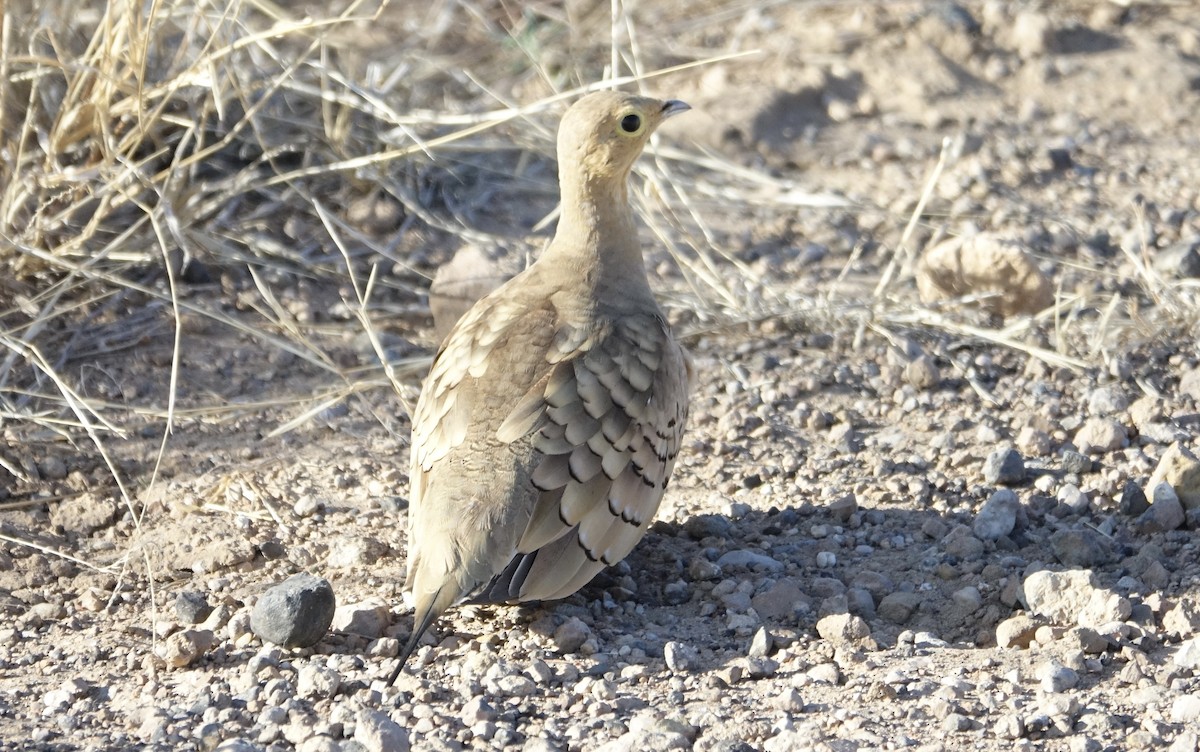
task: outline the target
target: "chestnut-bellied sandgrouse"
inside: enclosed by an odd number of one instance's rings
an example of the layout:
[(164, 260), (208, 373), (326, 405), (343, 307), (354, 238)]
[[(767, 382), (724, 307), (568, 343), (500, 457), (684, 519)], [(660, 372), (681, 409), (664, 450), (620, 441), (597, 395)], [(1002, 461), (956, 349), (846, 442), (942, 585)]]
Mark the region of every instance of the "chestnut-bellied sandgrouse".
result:
[(415, 607), (413, 630), (390, 681), (394, 681), (425, 630), (448, 608), (462, 602), (514, 602), (563, 598), (575, 592), (605, 567), (623, 559), (643, 536), (659, 506), (673, 468), (687, 417), (690, 367), (649, 287), (628, 195), (628, 175), (652, 133), (664, 120), (689, 108), (684, 102), (597, 91), (580, 99), (563, 115), (557, 141), (562, 210), (554, 238), (534, 264), (474, 305), (446, 336), (426, 380), (413, 419), (406, 587)]

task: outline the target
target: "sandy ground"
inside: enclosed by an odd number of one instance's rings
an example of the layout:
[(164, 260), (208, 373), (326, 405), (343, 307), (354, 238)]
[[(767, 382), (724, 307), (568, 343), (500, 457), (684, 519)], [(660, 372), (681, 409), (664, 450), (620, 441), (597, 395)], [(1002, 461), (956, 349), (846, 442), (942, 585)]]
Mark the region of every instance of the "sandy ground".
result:
[[(695, 110), (664, 127), (635, 192), (647, 208), (646, 249), (653, 282), (695, 359), (699, 378), (686, 445), (658, 522), (632, 556), (562, 603), (460, 610), (437, 626), (394, 690), (381, 684), (411, 623), (398, 591), (404, 572), (409, 422), (355, 311), (349, 280), (285, 273), (259, 284), (232, 268), (185, 286), (186, 299), (218, 306), (239, 328), (184, 314), (176, 420), (164, 447), (161, 412), (170, 394), (173, 323), (160, 307), (151, 335), (118, 353), (75, 351), (65, 371), (88, 398), (145, 408), (146, 418), (102, 456), (90, 445), (5, 416), (0, 499), (0, 745), (12, 749), (698, 749), (1197, 750), (1200, 721), (1200, 578), (1196, 476), (1175, 482), (1181, 519), (1167, 521), (1150, 479), (1166, 452), (1200, 450), (1196, 285), (1200, 261), (1200, 9), (1187, 3), (880, 3), (644, 4), (632, 19), (646, 69), (750, 49), (759, 53), (654, 79), (645, 90), (690, 102)], [(418, 187), (429, 215), (414, 218), (376, 195), (336, 210), (365, 234), (398, 239), (380, 271), (406, 283), (380, 287), (370, 316), (410, 400), (434, 341), (423, 288), (437, 268), (467, 242), (518, 261), (543, 243), (556, 195), (547, 134), (506, 129), (488, 155), (432, 163)], [(608, 6), (557, 8), (392, 4), (383, 19), (356, 29), (354, 66), (403, 64), (394, 40), (421, 28), (425, 66), (474, 50), (437, 94), (413, 91), (395, 105), (469, 112), (497, 106), (470, 81), (505, 81), (501, 96), (525, 103), (553, 92), (530, 60), (552, 75), (599, 75), (608, 57)], [(918, 300), (911, 253), (974, 231), (1013, 241), (1048, 284), (1053, 308), (1035, 316)], [(248, 629), (251, 608), (264, 589), (298, 571), (329, 579), (342, 611), (318, 647), (293, 652), (265, 645)], [(264, 311), (287, 313), (311, 348), (264, 339)], [(174, 604), (187, 591), (216, 609), (198, 625)], [(997, 476), (992, 453), (1012, 446), (1022, 466)], [(917, 223), (907, 224), (940, 157), (944, 164)], [(1078, 572), (1046, 585), (1039, 570)], [(999, 299), (1027, 295), (999, 284)]]

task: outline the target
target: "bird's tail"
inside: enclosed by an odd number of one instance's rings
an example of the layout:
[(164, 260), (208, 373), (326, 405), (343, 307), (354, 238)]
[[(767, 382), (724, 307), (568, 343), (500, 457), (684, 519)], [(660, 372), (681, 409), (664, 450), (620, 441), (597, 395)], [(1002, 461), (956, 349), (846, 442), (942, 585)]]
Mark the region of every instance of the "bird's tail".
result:
[(399, 661), (388, 680), (388, 686), (392, 686), (409, 658), (417, 647), (422, 636), (439, 616), (457, 600), (458, 589), (447, 582), (432, 593), (422, 593), (415, 596), (414, 618), (412, 631), (399, 657)]

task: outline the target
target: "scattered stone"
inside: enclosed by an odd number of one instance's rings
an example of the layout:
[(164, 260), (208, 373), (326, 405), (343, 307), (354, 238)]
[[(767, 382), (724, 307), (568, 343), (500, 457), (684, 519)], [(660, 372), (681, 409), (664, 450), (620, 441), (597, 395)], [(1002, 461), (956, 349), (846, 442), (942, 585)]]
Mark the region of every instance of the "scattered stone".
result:
[(940, 374), (934, 359), (927, 355), (923, 354), (909, 362), (905, 367), (903, 376), (906, 382), (918, 390), (927, 390), (935, 388), (941, 381)]
[(770, 632), (764, 627), (760, 627), (756, 632), (751, 642), (748, 652), (748, 657), (753, 658), (758, 658), (767, 657), (772, 652), (774, 645), (773, 638)]
[(998, 738), (1010, 740), (1020, 739), (1024, 737), (1026, 732), (1024, 723), (1021, 716), (1017, 714), (1004, 714), (999, 717), (993, 726), (993, 732)]
[(1078, 447), (1080, 452), (1087, 454), (1106, 454), (1127, 445), (1128, 441), (1126, 430), (1124, 426), (1111, 418), (1097, 417), (1090, 417), (1075, 435), (1073, 442)]
[(326, 560), (326, 565), (334, 569), (358, 566), (374, 566), (387, 550), (386, 545), (376, 538), (356, 537), (346, 537), (336, 539), (330, 542), (330, 552)]
[(1165, 532), (1177, 529), (1185, 523), (1185, 510), (1175, 490), (1166, 482), (1159, 482), (1151, 488), (1152, 499), (1150, 505), (1136, 520), (1134, 526), (1137, 531), (1142, 534), (1152, 534)]
[(804, 711), (804, 701), (799, 691), (795, 687), (786, 689), (782, 694), (775, 696), (774, 703), (777, 708), (787, 713), (799, 713)]
[(828, 511), (830, 515), (840, 523), (846, 524), (850, 519), (859, 509), (857, 500), (854, 494), (848, 494), (836, 500), (828, 506)]
[(904, 624), (909, 620), (921, 603), (921, 596), (915, 593), (903, 592), (895, 592), (884, 597), (877, 607), (877, 612), (879, 616), (896, 624)]
[(966, 586), (954, 592), (951, 597), (956, 605), (968, 612), (973, 612), (981, 606), (982, 602), (982, 596), (978, 588), (971, 586)]
[(1094, 629), (1087, 627), (1078, 627), (1068, 631), (1065, 637), (1074, 640), (1085, 654), (1095, 655), (1106, 652), (1112, 645), (1109, 640)]
[(1091, 459), (1081, 452), (1072, 450), (1064, 450), (1061, 457), (1061, 467), (1064, 472), (1077, 475), (1082, 475), (1091, 471), (1092, 467), (1092, 463)]
[(1053, 303), (1054, 295), (1050, 281), (1017, 241), (990, 234), (981, 234), (969, 237), (958, 237), (942, 242), (925, 253), (918, 266), (917, 283), (921, 300), (926, 303), (966, 297), (976, 299), (987, 309), (1004, 316), (1037, 313)]
[(1097, 588), (1093, 590), (1087, 602), (1077, 615), (1076, 622), (1080, 625), (1086, 627), (1100, 627), (1127, 620), (1131, 614), (1132, 606), (1128, 599), (1109, 590)]
[(1164, 452), (1150, 479), (1147, 487), (1153, 489), (1160, 483), (1169, 484), (1176, 494), (1179, 502), (1185, 510), (1200, 508), (1200, 461), (1192, 451), (1182, 444), (1174, 443)]
[(1090, 503), (1088, 495), (1082, 491), (1079, 487), (1070, 483), (1066, 483), (1060, 488), (1057, 497), (1058, 501), (1066, 507), (1074, 514), (1082, 514), (1088, 511)]
[(677, 673), (693, 671), (699, 669), (699, 652), (690, 645), (676, 641), (669, 641), (664, 646), (664, 656), (667, 667), (672, 671)]
[(297, 673), (296, 693), (301, 697), (308, 698), (329, 698), (334, 696), (342, 683), (342, 677), (336, 670), (310, 663), (301, 667)]
[(1058, 572), (1041, 570), (1028, 575), (1023, 584), (1024, 600), (1029, 611), (1045, 617), (1055, 624), (1066, 625), (1074, 624), (1079, 613), (1081, 613), (1098, 589), (1093, 573), (1088, 570), (1070, 570)]
[(1007, 536), (1015, 530), (1019, 506), (1019, 500), (1014, 492), (1008, 489), (999, 489), (982, 506), (973, 523), (973, 531), (975, 536), (982, 540), (997, 540)]
[(1125, 394), (1113, 387), (1100, 387), (1091, 391), (1087, 399), (1088, 411), (1093, 415), (1110, 417), (1119, 414), (1129, 408), (1129, 400)]
[(701, 540), (712, 537), (725, 538), (731, 534), (732, 524), (728, 517), (715, 514), (700, 514), (689, 517), (684, 523), (683, 528), (685, 533), (695, 540)]
[(388, 607), (376, 601), (367, 601), (343, 605), (336, 608), (332, 622), (333, 630), (340, 633), (356, 634), (371, 639), (380, 638), (389, 625), (390, 620)]
[(1063, 692), (1077, 686), (1079, 682), (1079, 676), (1077, 672), (1055, 661), (1049, 661), (1038, 668), (1035, 675), (1039, 680), (1043, 691), (1054, 693)]
[(560, 654), (571, 654), (576, 652), (593, 636), (589, 626), (577, 617), (571, 617), (556, 629), (553, 637), (556, 648)]
[(1184, 638), (1188, 638), (1200, 633), (1200, 602), (1193, 598), (1186, 597), (1179, 600), (1177, 604), (1163, 614), (1162, 625), (1165, 631), (1176, 634)]
[(1178, 648), (1173, 659), (1174, 664), (1178, 667), (1194, 671), (1200, 670), (1200, 638), (1192, 638), (1181, 643)]
[(198, 624), (204, 621), (212, 612), (213, 608), (208, 602), (204, 594), (198, 591), (186, 590), (178, 593), (174, 602), (175, 613), (180, 622), (186, 624)]
[[(871, 635), (870, 626), (860, 616), (843, 613), (824, 616), (816, 623), (816, 629), (821, 638), (827, 640), (835, 646), (854, 645)], [(911, 614), (911, 609), (908, 614), (903, 617), (905, 622)]]
[(1038, 625), (1035, 621), (1022, 611), (997, 624), (995, 639), (998, 647), (1005, 648), (1013, 647), (1027, 649), (1033, 641)]
[(335, 609), (335, 597), (331, 586), (326, 580), (307, 574), (298, 574), (269, 589), (258, 599), (252, 612), (250, 626), (254, 633), (265, 641), (286, 647), (308, 647), (314, 645), (324, 637), (333, 620)]
[(364, 747), (367, 752), (408, 752), (410, 744), (408, 731), (379, 710), (363, 707), (358, 710), (355, 726), (354, 740)]
[(1110, 561), (1113, 556), (1110, 540), (1088, 527), (1061, 529), (1050, 536), (1050, 545), (1055, 558), (1065, 566), (1080, 568), (1090, 568)]
[(833, 662), (826, 662), (817, 665), (809, 669), (807, 673), (808, 677), (816, 682), (835, 685), (840, 684), (842, 677), (841, 672), (837, 664)]
[(1035, 10), (1023, 10), (1017, 14), (1013, 22), (1010, 39), (1013, 47), (1021, 58), (1028, 60), (1042, 57), (1053, 50), (1055, 37), (1053, 26), (1048, 16)]
[(1119, 512), (1128, 516), (1139, 516), (1149, 508), (1149, 503), (1143, 490), (1137, 483), (1131, 481), (1126, 483), (1122, 490), (1118, 505)]
[(191, 665), (213, 645), (215, 638), (214, 633), (208, 630), (184, 630), (170, 635), (155, 646), (155, 653), (168, 665), (175, 668), (183, 668)]
[(808, 609), (811, 605), (811, 600), (808, 595), (803, 592), (793, 579), (781, 579), (769, 588), (751, 599), (751, 604), (757, 614), (764, 620), (778, 620), (791, 616), (800, 608)]
[(760, 570), (774, 572), (783, 570), (784, 566), (781, 562), (763, 553), (746, 549), (736, 549), (723, 554), (716, 562), (724, 570), (737, 569)]
[(1030, 426), (1024, 426), (1019, 432), (1015, 441), (1017, 449), (1023, 453), (1033, 456), (1048, 456), (1052, 450), (1052, 439), (1046, 431)]
[(986, 459), (983, 466), (983, 477), (988, 484), (1014, 485), (1022, 483), (1026, 477), (1026, 471), (1023, 457), (1014, 448), (1006, 447), (991, 452)]
[(1200, 694), (1190, 693), (1178, 697), (1172, 702), (1170, 718), (1173, 723), (1180, 724), (1192, 724), (1200, 721)]

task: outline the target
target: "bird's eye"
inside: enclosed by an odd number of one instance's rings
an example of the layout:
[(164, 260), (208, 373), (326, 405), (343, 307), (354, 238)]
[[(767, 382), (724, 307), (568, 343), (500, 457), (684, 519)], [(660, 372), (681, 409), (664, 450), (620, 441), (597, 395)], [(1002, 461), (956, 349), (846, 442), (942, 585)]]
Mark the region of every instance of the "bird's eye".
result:
[(621, 121), (620, 125), (623, 131), (632, 134), (637, 132), (641, 127), (642, 122), (640, 117), (635, 114), (627, 114)]

